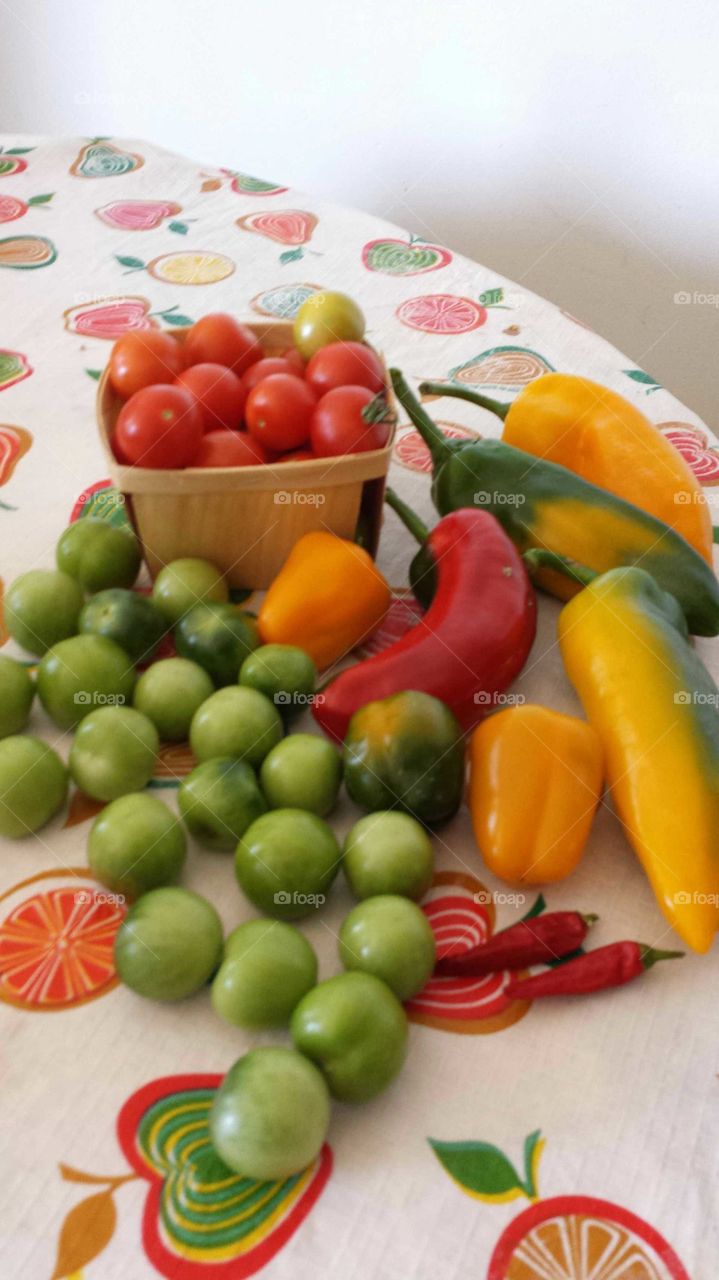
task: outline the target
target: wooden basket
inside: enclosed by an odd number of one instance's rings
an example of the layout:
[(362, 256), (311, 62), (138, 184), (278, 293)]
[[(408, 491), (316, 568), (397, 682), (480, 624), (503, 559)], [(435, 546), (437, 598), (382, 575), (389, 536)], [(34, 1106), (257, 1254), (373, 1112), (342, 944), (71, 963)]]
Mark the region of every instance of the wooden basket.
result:
[[(372, 555), (376, 554), (382, 517), (383, 492), (392, 449), (392, 437), (382, 450), (332, 458), (235, 468), (163, 470), (126, 466), (116, 462), (109, 443), (122, 402), (111, 388), (106, 367), (98, 385), (97, 414), (100, 435), (113, 484), (124, 495), (127, 513), (143, 546), (144, 556), (153, 579), (165, 564), (180, 557), (193, 556), (207, 559), (222, 569), (232, 587), (265, 589), (277, 574), (296, 541), (309, 531), (326, 530), (347, 538), (359, 540)], [(260, 340), (266, 355), (278, 355), (293, 345), (292, 324), (278, 321), (247, 325)], [(394, 410), (391, 388), (387, 379), (389, 403)], [(172, 335), (182, 343), (185, 334), (181, 331)]]

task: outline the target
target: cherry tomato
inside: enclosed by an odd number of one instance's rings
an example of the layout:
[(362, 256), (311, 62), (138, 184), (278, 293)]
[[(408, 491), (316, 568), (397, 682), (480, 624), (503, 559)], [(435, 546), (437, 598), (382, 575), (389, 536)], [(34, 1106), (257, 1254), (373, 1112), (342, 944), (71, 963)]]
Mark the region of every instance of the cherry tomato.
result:
[(183, 468), (191, 463), (198, 450), (203, 434), (202, 414), (193, 396), (181, 386), (159, 384), (139, 390), (128, 400), (119, 413), (113, 438), (113, 447), (118, 455), (130, 464), (152, 469)]
[(270, 461), (270, 456), (262, 446), (245, 432), (239, 432), (225, 429), (206, 432), (193, 462), (194, 467), (230, 467), (253, 466)]
[(365, 317), (355, 301), (343, 293), (323, 290), (307, 297), (300, 307), (293, 323), (293, 331), (296, 346), (303, 357), (308, 359), (323, 346), (339, 341), (351, 340), (360, 342), (365, 332)]
[(283, 357), (291, 366), (293, 372), (302, 377), (305, 373), (306, 364), (302, 356), (296, 347), (291, 347), (283, 353)]
[(116, 393), (126, 399), (141, 389), (157, 383), (169, 384), (183, 368), (183, 358), (180, 346), (173, 336), (158, 330), (130, 331), (118, 339), (114, 344), (110, 355), (109, 374), (111, 384)]
[(178, 376), (174, 384), (184, 388), (195, 397), (202, 415), (205, 432), (225, 428), (240, 429), (246, 395), (241, 379), (228, 368), (218, 364), (204, 363), (191, 366)]
[(242, 384), (247, 396), (261, 380), (267, 377), (277, 373), (297, 374), (297, 370), (287, 358), (281, 357), (264, 357), (249, 368), (242, 376)]
[(378, 356), (367, 346), (358, 342), (339, 342), (329, 344), (315, 353), (308, 363), (305, 376), (308, 383), (319, 397), (337, 387), (349, 385), (366, 387), (376, 393), (382, 391), (385, 383), (383, 368)]
[(375, 398), (369, 389), (361, 386), (343, 386), (329, 391), (318, 403), (312, 418), (310, 438), (313, 451), (320, 456), (330, 456), (370, 451), (384, 447), (389, 437), (389, 423), (367, 423), (362, 416), (362, 409)]
[(315, 460), (316, 456), (310, 449), (297, 449), (283, 454), (275, 460), (278, 462), (290, 462)]
[(304, 381), (295, 375), (278, 373), (266, 378), (251, 391), (247, 399), (245, 416), (248, 430), (252, 436), (270, 449), (279, 452), (291, 450), (305, 444), (309, 438), (310, 422), (316, 403), (316, 396)]
[(189, 366), (201, 363), (218, 363), (230, 368), (240, 376), (263, 356), (261, 345), (251, 330), (226, 313), (215, 313), (204, 316), (189, 329), (183, 348), (184, 364)]

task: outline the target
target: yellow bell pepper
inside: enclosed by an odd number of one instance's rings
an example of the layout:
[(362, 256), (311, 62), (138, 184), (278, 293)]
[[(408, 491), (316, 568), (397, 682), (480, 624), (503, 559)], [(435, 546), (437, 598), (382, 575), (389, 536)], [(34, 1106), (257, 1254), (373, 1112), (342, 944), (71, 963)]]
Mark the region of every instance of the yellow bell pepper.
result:
[(603, 771), (602, 752), (598, 736), (589, 724), (576, 718), (535, 705), (525, 704), (508, 707), (481, 723), (470, 739), (469, 804), (475, 836), (486, 865), (499, 877), (512, 883), (541, 884), (562, 879), (576, 867), (583, 851), (601, 794)]
[(648, 574), (634, 567), (615, 569), (596, 578), (561, 611), (558, 636), (566, 670), (601, 741), (614, 804), (629, 841), (641, 861), (665, 917), (689, 947), (701, 953), (709, 949), (719, 921), (719, 691), (687, 639), (686, 624), (675, 598), (662, 591)]
[(709, 508), (698, 481), (680, 454), (639, 409), (616, 393), (586, 378), (560, 373), (549, 373), (530, 383), (507, 410), (502, 437), (504, 442), (562, 466), (661, 519), (681, 535), (711, 564), (712, 560), (712, 526)]
[(317, 531), (304, 535), (295, 545), (280, 572), (271, 585), (261, 605), (258, 618), (259, 630), (263, 642), (295, 645), (309, 654), (321, 670), (347, 654), (373, 631), (385, 615), (390, 602), (390, 588), (368, 553), (355, 543), (327, 532)]

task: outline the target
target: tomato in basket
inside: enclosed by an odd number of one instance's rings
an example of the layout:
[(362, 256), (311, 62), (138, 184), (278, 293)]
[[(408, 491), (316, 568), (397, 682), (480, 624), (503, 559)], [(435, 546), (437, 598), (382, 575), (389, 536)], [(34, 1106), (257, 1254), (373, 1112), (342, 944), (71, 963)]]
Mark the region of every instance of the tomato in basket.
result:
[(382, 364), (378, 356), (362, 342), (334, 342), (322, 348), (311, 357), (306, 370), (306, 379), (319, 398), (334, 388), (350, 385), (366, 387), (376, 393), (383, 389), (385, 382)]
[(180, 346), (174, 337), (158, 330), (130, 331), (118, 339), (113, 346), (109, 363), (109, 374), (111, 385), (117, 394), (126, 399), (145, 387), (158, 383), (170, 383), (183, 369), (183, 359)]
[(312, 390), (303, 379), (291, 374), (276, 373), (263, 380), (250, 393), (247, 400), (245, 414), (248, 432), (257, 440), (270, 450), (281, 452), (297, 448), (309, 441), (310, 423), (316, 404), (316, 398)]
[(376, 397), (370, 389), (362, 386), (342, 386), (331, 390), (319, 400), (312, 418), (310, 436), (311, 447), (317, 456), (332, 456), (376, 450), (384, 447), (389, 439), (390, 427), (388, 421), (374, 421), (363, 416), (363, 411)]
[(224, 429), (205, 433), (192, 463), (193, 467), (233, 467), (254, 466), (271, 461), (271, 456), (263, 447), (247, 433)]
[(189, 329), (183, 347), (183, 358), (186, 366), (209, 362), (225, 365), (239, 375), (264, 356), (261, 345), (252, 330), (241, 324), (231, 315), (224, 313), (212, 313), (201, 318)]
[(299, 370), (288, 357), (264, 357), (248, 369), (242, 376), (242, 384), (247, 396), (261, 380), (269, 376), (278, 373), (292, 374), (296, 376), (303, 376), (303, 370)]
[(203, 434), (203, 420), (196, 401), (188, 391), (178, 385), (159, 384), (139, 390), (128, 400), (119, 413), (112, 441), (113, 449), (118, 459), (126, 463), (152, 469), (183, 468), (190, 465), (198, 450)]
[(246, 394), (242, 381), (230, 368), (210, 362), (191, 366), (182, 372), (176, 380), (176, 384), (187, 390), (196, 400), (202, 416), (205, 431), (212, 431), (224, 428), (237, 429), (241, 427)]

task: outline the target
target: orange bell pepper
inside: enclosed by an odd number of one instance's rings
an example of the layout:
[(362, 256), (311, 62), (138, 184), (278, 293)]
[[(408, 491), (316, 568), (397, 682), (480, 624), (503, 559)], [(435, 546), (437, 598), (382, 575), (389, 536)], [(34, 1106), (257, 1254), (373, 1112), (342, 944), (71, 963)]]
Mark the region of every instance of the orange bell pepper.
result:
[(307, 533), (296, 543), (279, 574), (272, 583), (261, 605), (258, 618), (260, 635), (264, 643), (278, 643), (295, 645), (307, 652), (321, 670), (347, 654), (373, 631), (385, 615), (391, 598), (389, 585), (365, 550), (353, 542), (323, 531)]
[(603, 771), (602, 752), (598, 735), (588, 722), (535, 705), (525, 704), (505, 708), (482, 723), (470, 738), (469, 805), (475, 836), (486, 865), (500, 878), (512, 883), (541, 884), (562, 879), (576, 867), (583, 851), (601, 794)]

